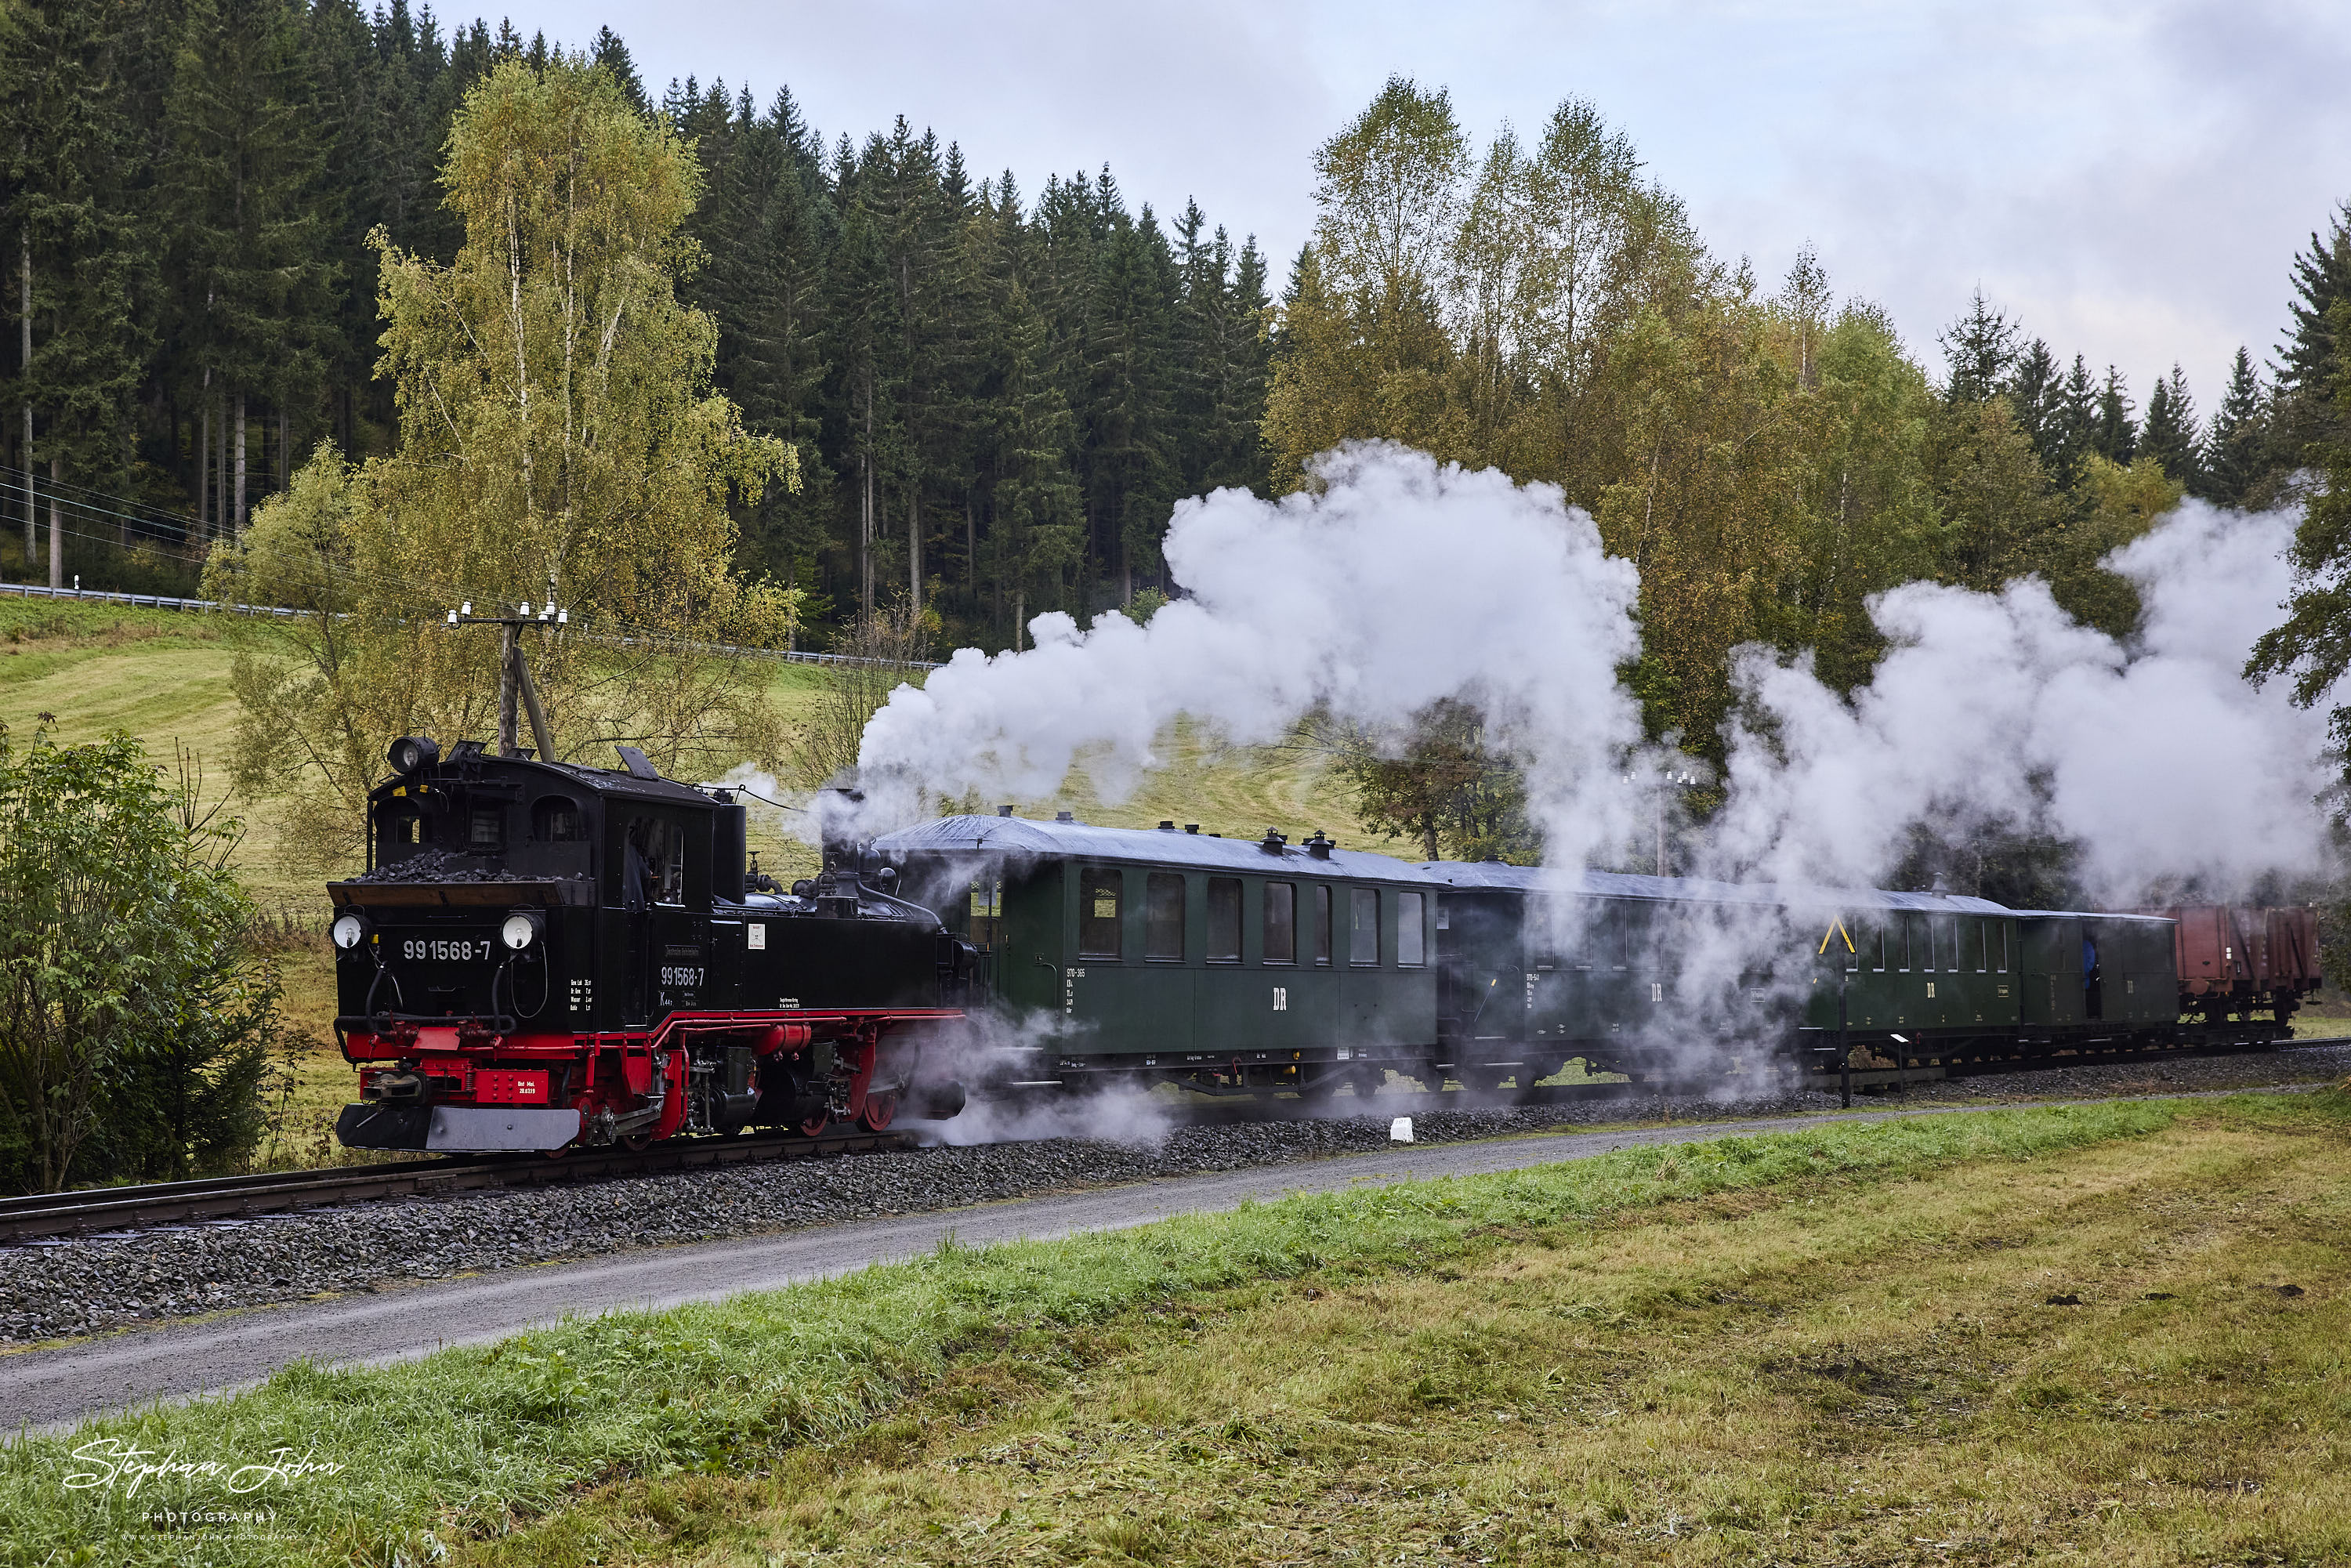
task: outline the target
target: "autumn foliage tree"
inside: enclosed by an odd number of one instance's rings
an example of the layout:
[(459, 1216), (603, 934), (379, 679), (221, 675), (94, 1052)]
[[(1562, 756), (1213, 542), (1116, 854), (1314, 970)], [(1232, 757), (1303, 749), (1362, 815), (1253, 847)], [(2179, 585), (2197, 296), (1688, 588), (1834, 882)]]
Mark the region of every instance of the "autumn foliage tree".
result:
[(401, 442), (393, 454), (352, 467), (323, 447), (289, 490), (263, 508), (247, 538), (214, 554), (213, 592), (300, 608), (286, 647), (255, 651), (237, 665), (239, 782), (290, 791), (300, 840), (323, 859), (348, 848), (389, 739), (412, 731), (479, 737), (493, 728), (498, 650), (495, 637), (444, 627), (448, 609), (559, 602), (569, 622), (528, 645), (561, 755), (590, 758), (619, 741), (643, 747), (665, 768), (776, 755), (782, 737), (758, 664), (716, 653), (720, 644), (781, 645), (793, 623), (796, 596), (731, 570), (737, 528), (728, 503), (795, 480), (791, 448), (745, 431), (734, 404), (712, 389), (713, 322), (677, 298), (677, 282), (699, 259), (682, 230), (701, 183), (690, 149), (664, 125), (638, 114), (609, 71), (563, 56), (537, 70), (504, 64), (475, 87), (455, 121), (444, 183), (466, 238), (446, 266), (381, 242), (382, 371), (396, 385)]

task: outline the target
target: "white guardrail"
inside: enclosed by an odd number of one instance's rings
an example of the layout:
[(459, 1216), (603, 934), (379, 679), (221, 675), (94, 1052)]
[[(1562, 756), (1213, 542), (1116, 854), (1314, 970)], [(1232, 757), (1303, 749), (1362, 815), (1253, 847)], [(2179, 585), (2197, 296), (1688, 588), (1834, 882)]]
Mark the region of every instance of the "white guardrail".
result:
[[(44, 585), (0, 582), (0, 595), (116, 603), (134, 607), (258, 617), (294, 618), (308, 612), (284, 607), (235, 603), (154, 594), (139, 594), (73, 588), (52, 589)], [(820, 664), (887, 664), (904, 667), (904, 662), (838, 654), (722, 644), (682, 643), (676, 645), (695, 651), (785, 662)], [(594, 640), (625, 647), (637, 645), (639, 639), (592, 635)], [(914, 662), (912, 667), (929, 669), (940, 667), (935, 662)]]

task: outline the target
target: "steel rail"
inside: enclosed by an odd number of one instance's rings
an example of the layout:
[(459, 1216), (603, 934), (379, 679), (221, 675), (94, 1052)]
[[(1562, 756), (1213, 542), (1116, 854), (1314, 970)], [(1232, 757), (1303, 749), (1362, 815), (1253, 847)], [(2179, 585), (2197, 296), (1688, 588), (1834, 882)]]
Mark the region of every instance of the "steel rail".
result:
[[(1466, 1105), (1480, 1109), (1622, 1101), (1725, 1091), (1770, 1092), (1805, 1088), (1834, 1093), (1838, 1079), (1835, 1071), (1787, 1063), (1751, 1075), (1662, 1076), (1480, 1092), (1383, 1089), (1369, 1100), (1268, 1098), (1274, 1091), (1210, 1094), (1188, 1092), (1175, 1106), (1189, 1121), (1201, 1124), (1290, 1120), (1351, 1112), (1366, 1116)], [(1970, 1077), (2050, 1071), (2069, 1068), (2212, 1058), (2351, 1044), (2351, 1035), (2293, 1040), (2166, 1047), (2069, 1049), (2066, 1053), (2019, 1058), (1980, 1058), (1909, 1067), (1855, 1071), (1851, 1081), (1855, 1088), (1896, 1088)]]
[(95, 1231), (141, 1228), (183, 1221), (248, 1217), (392, 1197), (435, 1197), (489, 1188), (538, 1186), (674, 1170), (845, 1155), (914, 1146), (913, 1133), (841, 1130), (813, 1137), (784, 1133), (666, 1140), (643, 1150), (575, 1150), (559, 1159), (541, 1155), (452, 1155), (352, 1166), (46, 1194), (0, 1200), (0, 1244)]

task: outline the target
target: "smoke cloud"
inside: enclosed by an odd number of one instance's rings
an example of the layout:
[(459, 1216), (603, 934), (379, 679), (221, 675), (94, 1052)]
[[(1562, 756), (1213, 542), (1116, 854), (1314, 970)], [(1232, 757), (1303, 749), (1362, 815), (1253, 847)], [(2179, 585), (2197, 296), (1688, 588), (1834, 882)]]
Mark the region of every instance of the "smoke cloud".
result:
[(2142, 594), (2142, 632), (2129, 646), (2070, 620), (2039, 580), (2023, 580), (1993, 595), (1917, 582), (1887, 592), (1872, 606), (1875, 622), (1893, 644), (1870, 683), (1845, 701), (1814, 679), (1808, 659), (1784, 664), (1764, 650), (1742, 650), (1733, 677), (1749, 716), (1730, 735), (1728, 803), (1714, 823), (1707, 858), (1715, 874), (1761, 881), (1864, 885), (1886, 874), (1915, 823), (1933, 822), (1947, 835), (2003, 830), (2053, 835), (2080, 846), (2079, 873), (2093, 897), (2110, 905), (2132, 903), (2157, 883), (2193, 884), (2210, 896), (2240, 896), (2262, 874), (2318, 872), (2326, 846), (2320, 795), (2329, 783), (2325, 714), (2293, 707), (2281, 683), (2255, 690), (2241, 675), (2253, 640), (2278, 622), (2292, 574), (2283, 556), (2296, 521), (2288, 514), (2237, 515), (2191, 501), (2105, 562)]
[[(1386, 726), (1448, 695), (1482, 706), (1493, 735), (1526, 765), (1531, 811), (1559, 868), (1646, 861), (1656, 795), (1638, 780), (1683, 761), (1642, 742), (1637, 705), (1617, 674), (1637, 653), (1635, 570), (1604, 551), (1595, 525), (1554, 488), (1460, 469), (1389, 444), (1342, 447), (1319, 464), (1320, 491), (1270, 501), (1233, 489), (1178, 504), (1164, 549), (1183, 596), (1142, 625), (1109, 613), (1086, 630), (1058, 612), (1032, 621), (1033, 650), (991, 656), (963, 649), (922, 688), (901, 687), (867, 727), (860, 757), (867, 789), (893, 775), (931, 795), (1050, 796), (1081, 755), (1104, 797), (1117, 799), (1155, 762), (1154, 742), (1182, 715), (1239, 745), (1271, 743), (1318, 706), (1346, 721)], [(1871, 610), (1890, 647), (1870, 683), (1845, 697), (1818, 681), (1808, 660), (1750, 647), (1734, 655), (1740, 716), (1729, 735), (1724, 808), (1676, 859), (1686, 870), (1726, 880), (1824, 886), (1872, 886), (1888, 875), (1923, 822), (1949, 838), (1994, 831), (2052, 835), (2079, 846), (2078, 873), (2097, 901), (2128, 904), (2158, 883), (2237, 896), (2264, 874), (2316, 872), (2327, 852), (2321, 797), (2333, 769), (2323, 712), (2294, 708), (2280, 683), (2256, 690), (2240, 674), (2253, 641), (2280, 619), (2294, 516), (2231, 514), (2191, 501), (2106, 562), (2141, 592), (2142, 631), (2128, 644), (2071, 620), (2037, 579), (1991, 594), (1917, 582), (1882, 594)]]
[(963, 649), (920, 689), (901, 687), (866, 728), (860, 759), (866, 784), (893, 772), (935, 792), (1049, 796), (1081, 753), (1105, 798), (1119, 799), (1154, 762), (1154, 740), (1185, 714), (1238, 745), (1271, 743), (1320, 705), (1344, 721), (1396, 724), (1440, 697), (1468, 696), (1529, 767), (1531, 808), (1559, 860), (1573, 864), (1604, 855), (1631, 831), (1629, 793), (1612, 784), (1640, 736), (1636, 704), (1615, 678), (1618, 665), (1636, 654), (1635, 569), (1604, 552), (1595, 525), (1550, 485), (1516, 486), (1496, 471), (1471, 473), (1389, 444), (1342, 447), (1317, 465), (1321, 491), (1269, 501), (1233, 488), (1176, 505), (1164, 550), (1185, 597), (1160, 608), (1146, 626), (1107, 613), (1086, 631), (1059, 612), (1032, 621), (1033, 650), (991, 655)]

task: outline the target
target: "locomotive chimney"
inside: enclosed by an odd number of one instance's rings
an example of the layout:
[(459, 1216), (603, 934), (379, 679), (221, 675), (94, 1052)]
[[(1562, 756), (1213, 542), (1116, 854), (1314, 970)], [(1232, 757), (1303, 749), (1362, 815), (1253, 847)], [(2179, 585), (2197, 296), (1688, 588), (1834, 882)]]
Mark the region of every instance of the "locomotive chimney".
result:
[(742, 903), (746, 891), (747, 837), (747, 809), (726, 791), (716, 791), (715, 796), (721, 801), (714, 824), (712, 889), (714, 897), (730, 903)]
[(848, 868), (853, 875), (859, 865), (861, 842), (856, 831), (861, 818), (857, 808), (866, 800), (862, 791), (851, 784), (838, 784), (819, 791), (813, 804), (818, 820), (822, 862), (825, 869)]

